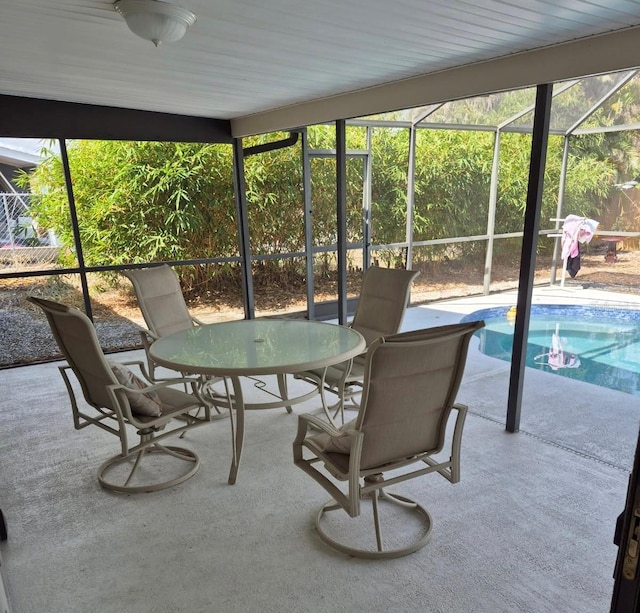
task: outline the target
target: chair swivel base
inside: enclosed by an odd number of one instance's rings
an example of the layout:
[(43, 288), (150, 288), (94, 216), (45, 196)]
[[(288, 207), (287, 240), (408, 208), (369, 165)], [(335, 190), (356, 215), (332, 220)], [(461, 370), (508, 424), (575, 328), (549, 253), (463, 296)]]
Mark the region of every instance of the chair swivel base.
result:
[[(315, 527), (321, 539), (332, 548), (336, 550), (354, 557), (368, 559), (390, 559), (402, 557), (411, 554), (425, 546), (431, 538), (432, 520), (430, 513), (424, 508), (411, 499), (395, 494), (381, 492), (380, 501), (390, 503), (411, 511), (413, 516), (417, 519), (422, 529), (421, 534), (402, 547), (389, 549), (383, 548), (382, 535), (375, 549), (362, 549), (348, 545), (331, 537), (322, 525), (325, 514), (336, 510), (343, 511), (342, 507), (331, 500), (321, 508), (316, 518)], [(361, 500), (372, 502), (372, 496), (362, 496)], [(379, 534), (380, 528), (379, 519), (376, 521), (374, 512), (374, 529), (377, 521)]]
[[(200, 460), (196, 453), (188, 449), (175, 446), (164, 446), (156, 444), (141, 451), (134, 456), (126, 456), (118, 455), (104, 462), (98, 470), (98, 481), (103, 488), (119, 493), (130, 493), (152, 492), (175, 486), (191, 478), (199, 470)], [(165, 481), (155, 482), (147, 484), (136, 484), (129, 485), (143, 458), (151, 454), (159, 454), (175, 458), (180, 462), (184, 462), (188, 469), (177, 476)], [(126, 477), (117, 483), (109, 479), (109, 473), (115, 468), (130, 460), (135, 457), (135, 462), (131, 470), (127, 472)]]

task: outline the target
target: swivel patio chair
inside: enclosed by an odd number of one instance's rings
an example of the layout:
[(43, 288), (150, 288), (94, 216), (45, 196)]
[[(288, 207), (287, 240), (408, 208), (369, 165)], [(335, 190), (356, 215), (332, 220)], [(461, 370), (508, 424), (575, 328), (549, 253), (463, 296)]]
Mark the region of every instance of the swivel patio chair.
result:
[[(158, 377), (156, 370), (158, 367), (149, 355), (149, 349), (155, 340), (204, 323), (190, 314), (181, 289), (178, 276), (172, 268), (164, 264), (153, 267), (123, 271), (123, 275), (131, 281), (139, 306), (148, 329), (139, 331), (147, 359), (147, 367), (151, 380), (155, 382), (170, 379), (167, 377)], [(220, 410), (219, 403), (223, 401), (225, 395), (214, 390), (213, 385), (222, 379), (215, 377), (200, 377), (201, 389), (204, 398), (216, 412), (214, 419), (227, 417), (228, 413)], [(180, 373), (181, 378), (190, 378), (184, 373)]]
[[(339, 428), (311, 414), (300, 414), (297, 435), (293, 444), (294, 463), (327, 490), (333, 498), (319, 510), (315, 524), (321, 539), (338, 551), (361, 558), (391, 558), (404, 556), (426, 545), (431, 536), (432, 520), (427, 510), (407, 497), (387, 491), (386, 487), (436, 471), (454, 484), (460, 480), (460, 449), (467, 407), (455, 402), (465, 365), (470, 337), (485, 323), (471, 322), (409, 332), (377, 339), (370, 346), (365, 357), (362, 401), (356, 419)], [(395, 520), (398, 528), (390, 539), (394, 546), (388, 548), (383, 541), (380, 518), (384, 506), (387, 519)], [(371, 504), (375, 534), (375, 546), (370, 524), (364, 533), (359, 519), (363, 500)], [(452, 409), (457, 412), (452, 436), (447, 437), (447, 427)], [(445, 440), (450, 453), (444, 453)]]
[(174, 270), (167, 264), (152, 267), (123, 271), (123, 275), (131, 281), (140, 309), (148, 329), (140, 331), (141, 338), (147, 357), (148, 371), (153, 381), (158, 380), (156, 373), (157, 366), (149, 356), (149, 348), (155, 340), (179, 331), (198, 325), (202, 325), (201, 321), (191, 315), (184, 299), (178, 277)]
[[(159, 444), (166, 438), (182, 434), (191, 428), (210, 423), (210, 407), (199, 397), (195, 382), (189, 381), (194, 393), (187, 393), (169, 386), (182, 380), (162, 382), (153, 385), (136, 376), (127, 366), (136, 364), (145, 377), (144, 363), (140, 362), (113, 363), (107, 361), (100, 346), (94, 326), (87, 316), (75, 308), (40, 298), (28, 297), (29, 301), (43, 310), (55, 339), (67, 363), (59, 368), (69, 394), (75, 429), (82, 429), (93, 424), (118, 437), (120, 441), (121, 452), (105, 462), (98, 468), (98, 481), (104, 488), (122, 493), (150, 492), (177, 485), (194, 475), (199, 467), (199, 459), (196, 453), (186, 448)], [(161, 474), (160, 480), (148, 478), (150, 471), (142, 465)], [(140, 441), (128, 440), (135, 432)], [(74, 374), (81, 391), (70, 376), (70, 371)], [(165, 470), (173, 471), (167, 479)], [(164, 457), (161, 468), (156, 465)], [(80, 402), (81, 395), (86, 403)]]
[[(399, 333), (410, 298), (410, 291), (413, 280), (419, 275), (419, 271), (400, 269), (391, 269), (372, 266), (364, 274), (357, 308), (350, 326), (362, 334), (367, 342), (367, 346), (380, 337)], [(316, 370), (299, 373), (295, 376), (318, 386), (323, 409), (330, 421), (334, 422), (339, 415), (340, 421), (344, 424), (344, 409), (350, 407), (358, 409), (358, 398), (362, 389), (365, 359), (363, 354), (346, 363), (335, 365), (323, 370)], [(331, 405), (327, 397), (327, 392), (337, 395), (337, 402)]]

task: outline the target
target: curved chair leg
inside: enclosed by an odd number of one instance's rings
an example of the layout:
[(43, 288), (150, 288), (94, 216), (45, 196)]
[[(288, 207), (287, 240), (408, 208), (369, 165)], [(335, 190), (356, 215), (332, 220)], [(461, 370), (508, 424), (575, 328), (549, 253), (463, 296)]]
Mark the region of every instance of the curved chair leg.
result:
[[(277, 374), (277, 380), (280, 396), (283, 400), (287, 400), (289, 398), (288, 393), (288, 387), (287, 383), (286, 374)], [(292, 413), (292, 405), (287, 405), (285, 406), (287, 413)]]
[[(319, 391), (323, 410), (329, 422), (338, 427), (342, 424), (338, 424), (336, 420), (337, 416), (341, 413), (341, 409), (342, 401), (340, 400), (336, 403), (332, 405), (329, 404), (326, 395), (327, 391), (333, 391), (331, 390), (327, 390), (323, 383), (318, 387)], [(342, 419), (342, 423), (344, 423), (344, 419)]]
[[(141, 450), (136, 455), (134, 464), (123, 483), (115, 483), (108, 479), (108, 472), (114, 467), (131, 461), (130, 457), (119, 455), (112, 458), (103, 463), (98, 470), (98, 479), (101, 486), (106, 489), (119, 493), (135, 493), (156, 491), (174, 486), (192, 477), (199, 470), (200, 460), (196, 453), (188, 449), (174, 446), (164, 446), (156, 443), (152, 446)], [(186, 463), (188, 470), (180, 475), (169, 480), (143, 485), (129, 485), (133, 478), (141, 462), (145, 456), (156, 453), (170, 456)]]
[[(324, 393), (325, 388), (320, 389), (323, 402), (323, 408), (330, 422), (338, 427), (345, 423), (345, 410), (359, 410), (360, 406), (360, 402), (356, 397), (362, 394), (362, 389), (352, 391), (353, 386), (345, 386), (343, 390), (341, 387), (336, 390), (331, 390), (340, 398), (336, 403), (329, 405), (326, 401), (326, 397)], [(340, 416), (340, 422), (337, 421), (338, 416)]]
[[(341, 552), (358, 558), (371, 559), (389, 559), (402, 557), (412, 553), (425, 546), (431, 538), (432, 524), (432, 518), (428, 511), (411, 499), (395, 494), (389, 494), (381, 489), (379, 494), (364, 495), (360, 499), (370, 501), (373, 506), (374, 525), (376, 537), (376, 549), (361, 549), (347, 545), (332, 538), (322, 526), (322, 520), (327, 513), (338, 510), (343, 511), (342, 507), (333, 500), (325, 504), (320, 510), (315, 521), (315, 527), (321, 539), (331, 547)], [(403, 547), (392, 549), (384, 549), (379, 514), (379, 500), (386, 502), (411, 510), (415, 511), (423, 527), (423, 534), (417, 539)]]
[(228, 400), (227, 395), (214, 389), (213, 385), (222, 379), (217, 378), (213, 378), (211, 379), (204, 379), (201, 388), (200, 399), (209, 405), (209, 407), (215, 411), (215, 414), (211, 414), (210, 420), (215, 421), (228, 418), (229, 414), (228, 410), (222, 410), (218, 403), (224, 404)]

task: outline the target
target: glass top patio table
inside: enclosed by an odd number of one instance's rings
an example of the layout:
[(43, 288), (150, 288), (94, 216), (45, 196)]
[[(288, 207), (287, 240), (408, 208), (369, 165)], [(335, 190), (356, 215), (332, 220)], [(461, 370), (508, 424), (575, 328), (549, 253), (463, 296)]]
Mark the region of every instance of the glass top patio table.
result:
[[(318, 393), (319, 389), (289, 399), (285, 375), (311, 370), (316, 370), (347, 361), (360, 354), (366, 349), (366, 342), (360, 333), (348, 327), (315, 321), (278, 319), (259, 319), (234, 321), (198, 326), (177, 332), (154, 342), (149, 352), (153, 360), (163, 366), (183, 372), (231, 379), (234, 396), (227, 394), (226, 401), (217, 398), (216, 404), (229, 408), (232, 436), (233, 455), (229, 479), (230, 484), (235, 483), (241, 456), (244, 438), (244, 414), (246, 409), (260, 409), (284, 407), (291, 413), (291, 405), (305, 401)], [(252, 375), (277, 375), (280, 396), (276, 402), (245, 404), (240, 378)]]
[(153, 343), (150, 352), (153, 359), (164, 366), (186, 372), (216, 376), (249, 375), (291, 373), (320, 368), (348, 360), (365, 350), (365, 339), (353, 329), (333, 324), (305, 320), (261, 319), (234, 321), (198, 326), (172, 334)]

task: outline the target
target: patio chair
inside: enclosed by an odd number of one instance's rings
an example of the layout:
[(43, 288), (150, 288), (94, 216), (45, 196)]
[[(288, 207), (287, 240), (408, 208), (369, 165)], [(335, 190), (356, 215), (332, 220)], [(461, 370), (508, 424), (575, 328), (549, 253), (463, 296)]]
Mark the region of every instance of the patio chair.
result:
[[(174, 486), (193, 476), (199, 468), (199, 459), (196, 453), (186, 448), (159, 444), (166, 438), (182, 434), (190, 429), (210, 422), (210, 408), (199, 396), (194, 382), (189, 382), (193, 390), (191, 394), (168, 386), (181, 380), (151, 384), (136, 376), (127, 366), (136, 364), (143, 375), (147, 376), (142, 362), (113, 363), (107, 361), (100, 346), (94, 326), (87, 316), (75, 308), (40, 298), (30, 297), (26, 299), (41, 308), (45, 314), (54, 337), (67, 363), (59, 368), (70, 398), (75, 429), (95, 425), (119, 438), (121, 449), (119, 454), (104, 462), (98, 469), (98, 481), (106, 489), (122, 493), (150, 492)], [(151, 468), (160, 473), (160, 480), (148, 478)], [(82, 392), (76, 393), (77, 386), (69, 375), (72, 370)], [(133, 435), (136, 431), (140, 441), (129, 441), (129, 434)], [(80, 394), (88, 406), (78, 404)], [(165, 470), (171, 470), (171, 476), (167, 479)], [(137, 478), (142, 472), (146, 476), (141, 479)], [(157, 460), (164, 458), (159, 468)], [(152, 453), (155, 458), (146, 460)], [(149, 468), (140, 469), (143, 464)]]
[[(362, 334), (367, 342), (367, 346), (380, 337), (399, 333), (409, 301), (412, 281), (419, 275), (419, 271), (400, 269), (391, 269), (372, 266), (364, 274), (357, 308), (350, 326)], [(334, 421), (339, 414), (344, 424), (344, 409), (348, 406), (357, 409), (363, 381), (365, 360), (364, 354), (349, 362), (336, 365), (323, 370), (308, 371), (296, 374), (296, 378), (301, 378), (318, 386), (323, 409), (330, 421)], [(326, 396), (327, 392), (333, 393), (339, 400), (331, 406)]]
[(150, 357), (148, 351), (152, 343), (158, 339), (171, 334), (204, 323), (191, 315), (184, 299), (178, 277), (174, 270), (167, 264), (157, 266), (123, 271), (123, 275), (131, 281), (140, 309), (148, 329), (140, 331), (141, 338), (147, 357), (148, 371), (153, 381), (158, 380), (155, 371), (157, 366)]
[[(333, 499), (321, 507), (314, 523), (323, 541), (338, 551), (361, 558), (392, 558), (404, 556), (426, 545), (431, 535), (432, 519), (427, 510), (407, 497), (388, 492), (386, 487), (436, 471), (454, 484), (460, 480), (460, 449), (467, 407), (455, 402), (465, 365), (469, 341), (474, 332), (484, 326), (483, 322), (472, 322), (409, 332), (377, 339), (370, 345), (365, 358), (362, 402), (356, 419), (338, 428), (314, 415), (299, 414), (298, 431), (293, 444), (294, 463), (328, 491)], [(387, 517), (397, 522), (397, 530), (390, 539), (394, 546), (386, 547), (382, 537), (380, 514), (385, 505)], [(361, 516), (361, 502), (371, 502), (375, 535), (375, 547), (370, 523), (364, 533), (362, 523), (352, 519)], [(451, 410), (457, 411), (452, 436), (446, 435)], [(449, 437), (448, 456), (443, 450)], [(329, 517), (332, 511), (340, 512)]]
[[(170, 379), (167, 377), (158, 377), (156, 373), (157, 366), (149, 354), (149, 349), (155, 340), (197, 325), (204, 325), (202, 321), (191, 315), (184, 299), (177, 274), (167, 264), (152, 267), (123, 271), (123, 275), (131, 281), (139, 306), (148, 329), (139, 331), (147, 359), (147, 366), (151, 381), (156, 382)], [(199, 377), (203, 397), (217, 413), (214, 419), (227, 417), (228, 413), (220, 410), (218, 401), (222, 402), (225, 395), (214, 390), (213, 385), (222, 379), (218, 377)], [(191, 378), (185, 373), (179, 373), (182, 378)]]

